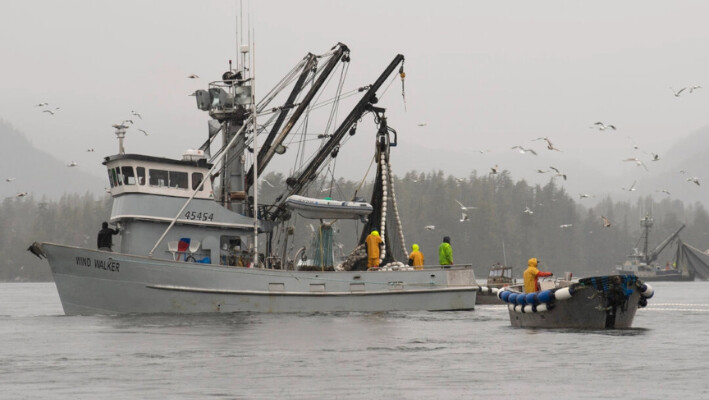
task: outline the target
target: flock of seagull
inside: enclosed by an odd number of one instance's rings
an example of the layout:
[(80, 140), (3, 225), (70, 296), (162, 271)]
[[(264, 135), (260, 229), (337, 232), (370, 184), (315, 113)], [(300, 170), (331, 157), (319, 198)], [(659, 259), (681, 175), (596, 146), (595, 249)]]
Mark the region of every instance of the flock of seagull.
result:
[[(38, 108), (43, 108), (42, 112), (53, 116), (57, 111), (62, 109), (59, 106), (52, 109), (47, 108), (50, 106), (48, 102), (42, 102), (35, 105)], [(122, 128), (127, 129), (134, 125), (133, 119), (125, 119), (119, 124), (113, 124), (113, 128)], [(131, 118), (136, 117), (142, 120), (142, 115), (132, 109), (130, 113)], [(73, 160), (65, 164), (67, 168), (76, 167), (80, 164)], [(26, 192), (17, 192), (15, 197), (24, 197), (30, 194)], [(14, 177), (4, 179), (7, 184), (15, 181), (16, 177)], [(146, 136), (150, 135), (146, 130), (139, 128), (136, 129), (141, 132)], [(96, 150), (92, 147), (88, 147), (85, 152), (93, 152)], [(198, 77), (195, 74), (194, 77)]]
[[(600, 131), (616, 131), (617, 127), (613, 124), (597, 121), (590, 126), (591, 129), (596, 129)], [(548, 170), (537, 169), (536, 172), (542, 174), (553, 172), (553, 177), (560, 177), (567, 181), (567, 175), (554, 166), (550, 166)], [(702, 87), (698, 85), (694, 85), (681, 88), (678, 90), (671, 89), (675, 97), (679, 97), (683, 93), (693, 93)], [(470, 221), (467, 211), (477, 209), (472, 206), (465, 206), (460, 201), (455, 200), (460, 207), (462, 215), (459, 222), (465, 222)], [(538, 152), (531, 148), (527, 148), (521, 145), (516, 145), (510, 148), (521, 154), (530, 154), (538, 157)], [(562, 152), (562, 150), (554, 146), (554, 145), (549, 137), (539, 137), (531, 141), (545, 141), (547, 150)], [(648, 171), (647, 164), (637, 157), (630, 157), (621, 161), (624, 162), (632, 162)], [(606, 216), (600, 216), (601, 222), (603, 228), (610, 228), (612, 224)], [(694, 176), (686, 178), (686, 181), (700, 186), (700, 182), (698, 177)], [(500, 172), (500, 168), (497, 164), (490, 168), (489, 175), (495, 175)], [(658, 153), (650, 152), (651, 162), (661, 161), (661, 159)], [(622, 190), (630, 192), (636, 191), (636, 180), (628, 188), (623, 187)], [(579, 196), (579, 200), (592, 197), (596, 197), (592, 194), (582, 193)], [(523, 214), (531, 215), (535, 212), (526, 205)], [(655, 190), (669, 196), (671, 194), (667, 189)], [(423, 228), (426, 230), (435, 230), (435, 225), (428, 225)], [(560, 228), (570, 228), (574, 224), (561, 224)], [(476, 150), (477, 153), (483, 154), (491, 150)], [(416, 125), (422, 127), (427, 126), (427, 123), (421, 122)], [(461, 183), (465, 179), (456, 178), (457, 183)], [(633, 142), (633, 148), (637, 150), (639, 146)], [(686, 174), (687, 170), (680, 170), (680, 174)], [(411, 178), (407, 178), (415, 183), (419, 181)]]

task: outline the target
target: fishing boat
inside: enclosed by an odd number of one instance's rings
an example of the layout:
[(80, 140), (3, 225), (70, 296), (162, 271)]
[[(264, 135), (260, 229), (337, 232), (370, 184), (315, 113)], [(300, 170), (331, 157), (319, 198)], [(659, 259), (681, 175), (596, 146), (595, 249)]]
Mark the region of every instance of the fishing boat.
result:
[(628, 256), (626, 261), (621, 264), (616, 266), (615, 273), (620, 274), (632, 274), (645, 281), (693, 281), (695, 278), (695, 271), (691, 263), (685, 262), (678, 263), (679, 259), (681, 246), (678, 246), (678, 251), (674, 260), (670, 263), (669, 261), (663, 265), (656, 263), (661, 252), (671, 243), (676, 240), (679, 241), (679, 234), (686, 225), (683, 225), (657, 245), (654, 249), (649, 249), (649, 234), (653, 224), (653, 219), (649, 216), (645, 216), (640, 222), (641, 227), (643, 232), (640, 239), (643, 245), (642, 251), (635, 247), (632, 253)]
[(506, 287), (498, 292), (498, 297), (507, 304), (510, 321), (513, 327), (528, 328), (600, 329), (624, 329), (631, 328), (637, 309), (645, 306), (654, 293), (654, 289), (634, 275), (611, 275), (584, 278), (575, 281), (567, 280), (541, 281), (541, 291), (530, 293), (524, 293), (523, 287), (519, 285)]
[(491, 267), (489, 273), (486, 284), (481, 287), (476, 299), (476, 304), (481, 305), (496, 305), (503, 304), (502, 300), (497, 295), (498, 291), (507, 286), (513, 285), (517, 282), (513, 277), (513, 268), (502, 264), (498, 262)]
[[(390, 157), (397, 143), (397, 132), (387, 124), (386, 109), (379, 105), (381, 87), (398, 67), (404, 96), (404, 57), (397, 54), (375, 81), (360, 86), (345, 95), (341, 79), (331, 103), (348, 96), (361, 96), (344, 119), (320, 137), (316, 151), (288, 175), (284, 191), (272, 203), (259, 204), (259, 173), (267, 169), (271, 160), (287, 152), (289, 134), (296, 129), (301, 118), (315, 108), (313, 101), (338, 68), (343, 78), (351, 57), (349, 47), (339, 43), (322, 55), (308, 53), (259, 103), (255, 101), (253, 68), (247, 68), (250, 57), (248, 44), (240, 47), (242, 61), (204, 88), (194, 93), (198, 109), (210, 115), (207, 139), (200, 147), (186, 151), (179, 160), (124, 152), (128, 126), (115, 124), (119, 152), (104, 159), (113, 200), (110, 221), (118, 230), (118, 246), (112, 251), (36, 241), (29, 250), (48, 259), (65, 314), (272, 312), (365, 312), (427, 310), (473, 310), (478, 288), (471, 265), (432, 266), (416, 271), (399, 261), (408, 258), (396, 201)], [(353, 194), (350, 200), (308, 200), (307, 189), (323, 172), (326, 165), (337, 157), (346, 139), (354, 135), (366, 114), (374, 119), (373, 156), (377, 169), (371, 202), (362, 202)], [(305, 269), (290, 249), (298, 232), (293, 222), (298, 214), (319, 219), (320, 228), (329, 224), (328, 218), (363, 218), (360, 239), (344, 262), (333, 264), (334, 257), (322, 257)], [(364, 241), (371, 230), (378, 230), (383, 240), (380, 256), (380, 268), (368, 269)], [(321, 254), (331, 254), (333, 242), (323, 233), (315, 245)]]

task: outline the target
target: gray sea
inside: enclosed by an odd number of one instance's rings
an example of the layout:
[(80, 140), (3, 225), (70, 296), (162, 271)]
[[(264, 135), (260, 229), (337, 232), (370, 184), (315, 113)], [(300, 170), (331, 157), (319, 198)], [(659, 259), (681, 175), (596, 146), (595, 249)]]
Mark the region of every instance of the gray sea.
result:
[(74, 317), (64, 316), (54, 283), (0, 283), (0, 398), (5, 399), (333, 399), (459, 399), (487, 398), (510, 399), (709, 399), (709, 282), (674, 283), (654, 282), (656, 293), (647, 308), (639, 310), (632, 329), (615, 331), (527, 330), (510, 327), (507, 311), (503, 306), (481, 306), (470, 312), (428, 312), (273, 315), (268, 314), (109, 316)]

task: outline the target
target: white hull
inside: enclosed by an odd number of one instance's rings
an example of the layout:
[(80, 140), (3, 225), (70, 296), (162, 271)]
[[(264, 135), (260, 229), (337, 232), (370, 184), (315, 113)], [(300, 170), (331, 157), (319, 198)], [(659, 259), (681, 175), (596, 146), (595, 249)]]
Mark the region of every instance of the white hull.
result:
[(255, 269), (174, 261), (122, 254), (48, 243), (44, 243), (40, 245), (47, 256), (64, 310), (67, 315), (145, 313), (279, 312), (371, 312), (427, 310), (433, 311), (474, 309), (477, 288), (472, 268), (440, 268), (412, 271), (367, 272), (363, 271), (324, 272)]

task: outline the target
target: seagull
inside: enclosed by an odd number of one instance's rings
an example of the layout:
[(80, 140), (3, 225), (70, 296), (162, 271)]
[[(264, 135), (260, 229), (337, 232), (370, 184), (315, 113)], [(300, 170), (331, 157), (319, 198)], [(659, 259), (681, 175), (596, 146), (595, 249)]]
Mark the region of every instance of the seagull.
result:
[(679, 172), (680, 174), (684, 174), (688, 172), (687, 170), (680, 170)]
[(648, 170), (645, 164), (640, 160), (636, 157), (632, 158), (629, 158), (621, 161), (626, 162), (627, 162), (631, 161), (636, 163), (637, 166), (641, 166)]
[(560, 225), (560, 228), (568, 228), (573, 226), (573, 224), (564, 224)]
[(580, 200), (582, 199), (591, 197), (591, 195), (587, 194), (579, 194), (579, 198)]
[(491, 174), (497, 174), (498, 172), (498, 165), (493, 166), (495, 167), (491, 167)]
[(418, 180), (413, 178), (408, 177), (404, 179), (414, 182), (412, 183), (416, 183), (420, 182)]
[(66, 165), (69, 167), (73, 167), (78, 166), (78, 163), (74, 162), (76, 161), (72, 161), (68, 164)]
[(697, 85), (698, 86), (693, 86), (689, 87), (689, 92), (692, 93), (693, 93), (694, 90), (702, 88), (701, 86)]
[(533, 211), (526, 206), (524, 211), (523, 212), (528, 214), (531, 215), (533, 214)]
[(515, 146), (510, 149), (520, 149), (518, 150), (520, 154), (524, 154), (528, 152), (534, 154), (532, 155), (537, 155), (537, 152), (532, 149), (526, 149), (521, 146)]
[(567, 180), (567, 178), (566, 174), (562, 174), (558, 169), (552, 166), (550, 166), (550, 169), (554, 170), (556, 172), (555, 176), (559, 176), (563, 178), (565, 180)]
[(265, 179), (261, 179), (261, 181), (265, 183), (269, 186), (273, 188), (274, 187), (269, 181)]
[(41, 111), (44, 113), (48, 113), (52, 115), (56, 114), (55, 113), (54, 111), (50, 110), (45, 110)]
[(426, 230), (435, 230), (435, 226), (433, 225), (428, 225), (423, 228)]
[(85, 151), (90, 152), (94, 152), (94, 148), (89, 148)]
[(46, 258), (46, 255), (41, 248), (41, 245), (37, 242), (33, 242), (26, 250), (37, 256), (39, 259)]
[(610, 124), (607, 125), (602, 122), (595, 122), (591, 128), (597, 127), (600, 131), (603, 131), (609, 128), (613, 130), (616, 130), (616, 127), (614, 125)]
[(603, 226), (604, 228), (611, 227), (611, 222), (610, 224), (609, 220), (604, 216), (599, 217), (601, 218), (603, 222)]
[(40, 103), (34, 106), (37, 107), (42, 107), (50, 105), (46, 102), (41, 102), (43, 103)]
[(465, 182), (465, 178), (455, 178), (456, 182), (459, 184)]
[(658, 191), (661, 192), (662, 192), (668, 195), (670, 195), (670, 192), (668, 190), (664, 189)]
[(142, 118), (141, 114), (138, 113), (132, 110), (131, 111), (131, 115), (136, 116), (140, 119), (142, 119)]
[(122, 121), (121, 125), (122, 124), (129, 123), (131, 125), (135, 124), (134, 123), (133, 120), (129, 119)]
[(460, 202), (458, 200), (454, 200), (460, 205), (461, 210), (463, 210), (464, 211), (477, 209), (477, 207), (473, 206), (465, 206)]
[(466, 213), (462, 213), (462, 218), (461, 216), (460, 222), (470, 221), (469, 220), (469, 218), (467, 214)]
[(698, 186), (700, 186), (700, 183), (697, 177), (690, 177), (692, 178), (687, 178), (687, 182), (688, 181), (695, 183)]
[(652, 154), (652, 157), (651, 161), (659, 161), (660, 159), (660, 158), (659, 154), (654, 153), (650, 153)]
[(629, 188), (625, 189), (627, 188), (622, 188), (622, 190), (625, 190), (631, 192), (636, 190), (635, 186), (637, 181), (634, 181), (632, 185)]
[(195, 79), (199, 78), (199, 76), (195, 74), (191, 74), (186, 77), (190, 79)]
[(11, 182), (15, 180), (17, 178), (13, 177), (11, 178), (6, 178), (5, 181), (7, 182)]
[(137, 129), (142, 132), (143, 132), (145, 136), (148, 136), (149, 135), (147, 131), (146, 133), (146, 131), (142, 129)]
[(483, 154), (487, 152), (488, 152), (492, 151), (488, 149), (489, 150), (474, 150), (477, 152), (481, 154)]
[(685, 87), (683, 88), (678, 91), (676, 91), (671, 87), (670, 87), (675, 97), (679, 97), (682, 92), (688, 88)]
[(16, 194), (16, 197), (23, 197), (28, 195), (28, 192), (20, 192)]
[(555, 147), (554, 147), (552, 143), (548, 137), (541, 137), (533, 140), (543, 140), (547, 142), (547, 148), (550, 150), (554, 150), (562, 152), (561, 151), (561, 150)]
[(422, 123), (418, 123), (417, 126), (422, 127), (427, 126), (427, 123), (425, 122), (420, 122)]

